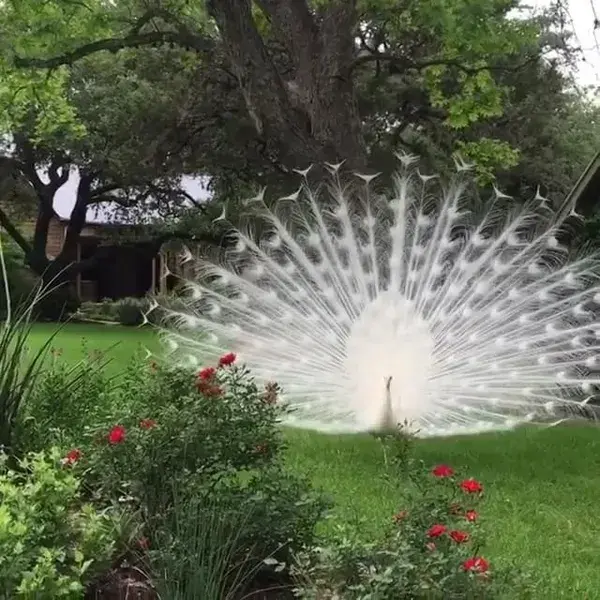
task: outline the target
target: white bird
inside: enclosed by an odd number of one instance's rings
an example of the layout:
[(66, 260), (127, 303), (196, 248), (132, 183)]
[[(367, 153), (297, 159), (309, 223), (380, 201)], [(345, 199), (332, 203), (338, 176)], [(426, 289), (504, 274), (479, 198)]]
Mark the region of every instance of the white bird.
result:
[(311, 189), (305, 177), (300, 191), (273, 208), (253, 202), (253, 217), (265, 223), (259, 240), (241, 229), (234, 232), (238, 242), (219, 263), (196, 257), (196, 279), (187, 283), (186, 309), (170, 312), (165, 332), (182, 363), (186, 356), (209, 362), (225, 351), (234, 351), (260, 381), (278, 381), (292, 409), (289, 424), (333, 432), (368, 431), (408, 420), (422, 436), (447, 435), (515, 427), (519, 424), (579, 413), (600, 379), (589, 367), (600, 347), (598, 316), (600, 263), (594, 255), (571, 260), (567, 248), (557, 242), (565, 216), (554, 214), (536, 198), (522, 206), (497, 191), (483, 213), (474, 213), (467, 162), (457, 161), (458, 175), (447, 185), (417, 172), (414, 157), (401, 155), (399, 170), (387, 195), (373, 193), (371, 178), (354, 179), (355, 187), (341, 183), (340, 165), (329, 165), (332, 180), (325, 195)]

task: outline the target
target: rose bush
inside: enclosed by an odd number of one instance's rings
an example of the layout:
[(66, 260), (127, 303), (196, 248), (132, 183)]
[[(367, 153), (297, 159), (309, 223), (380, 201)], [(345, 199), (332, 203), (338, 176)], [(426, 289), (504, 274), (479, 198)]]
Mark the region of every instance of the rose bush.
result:
[(59, 348), (51, 348), (50, 353), (49, 367), (41, 373), (19, 417), (21, 430), (23, 431), (21, 448), (23, 452), (39, 452), (51, 446), (68, 446), (74, 444), (80, 437), (81, 432), (84, 427), (103, 422), (112, 413), (112, 405), (115, 400), (115, 384), (105, 371), (106, 359), (102, 353), (88, 350), (85, 341), (82, 345), (82, 356), (80, 361), (73, 366), (62, 358), (63, 351)]
[[(404, 472), (408, 470), (417, 492), (390, 520), (389, 528), (382, 539), (366, 541), (349, 529), (340, 529), (335, 537), (326, 544), (299, 554), (293, 568), (297, 586), (295, 592), (298, 598), (360, 600), (376, 600), (475, 598), (529, 598), (532, 591), (531, 583), (518, 571), (496, 569), (491, 561), (480, 553), (485, 539), (481, 529), (480, 504), (483, 499), (484, 486), (473, 478), (459, 479), (454, 468), (443, 464), (424, 471), (423, 466), (400, 452)], [(407, 449), (406, 439), (400, 448)]]
[[(112, 563), (135, 562), (158, 583), (162, 579), (163, 598), (173, 594), (168, 581), (173, 571), (192, 599), (207, 576), (219, 590), (230, 589), (222, 578), (231, 576), (231, 565), (243, 565), (244, 574), (236, 580), (257, 587), (266, 582), (276, 587), (287, 584), (291, 568), (298, 598), (342, 598), (350, 600), (396, 600), (404, 598), (461, 598), (530, 597), (520, 573), (501, 570), (483, 550), (485, 513), (480, 507), (486, 487), (473, 477), (461, 477), (454, 467), (445, 463), (426, 469), (412, 457), (412, 439), (401, 430), (376, 435), (382, 446), (386, 477), (397, 485), (399, 498), (404, 498), (381, 539), (366, 540), (348, 527), (315, 546), (315, 526), (330, 504), (304, 479), (284, 468), (285, 444), (279, 422), (287, 409), (280, 401), (276, 383), (260, 388), (231, 352), (194, 373), (153, 362), (133, 362), (118, 380), (110, 380), (100, 368), (86, 371), (84, 388), (64, 384), (70, 377), (68, 369), (55, 369), (41, 383), (24, 425), (29, 427), (31, 444), (45, 446), (53, 442), (62, 444), (61, 469), (81, 481), (80, 498), (101, 515), (119, 505), (130, 519), (129, 535), (120, 534), (112, 544)], [(230, 597), (220, 590), (213, 598)], [(228, 547), (225, 565), (222, 548)]]
[(154, 538), (167, 539), (174, 520), (171, 514), (177, 507), (199, 499), (213, 510), (241, 510), (253, 515), (237, 537), (237, 547), (246, 549), (251, 546), (258, 562), (270, 555), (289, 562), (290, 553), (313, 541), (315, 526), (329, 504), (313, 490), (307, 480), (292, 474), (285, 469), (283, 459), (284, 442), (279, 422), (287, 407), (278, 401), (278, 388), (274, 383), (261, 390), (243, 366), (235, 366), (235, 354), (222, 356), (217, 366), (208, 366), (194, 375), (184, 369), (163, 367), (155, 362), (146, 372), (134, 402), (127, 402), (118, 410), (114, 409), (110, 420), (83, 428), (78, 439), (63, 458), (83, 476), (91, 499), (99, 506), (126, 505), (133, 514), (140, 515), (150, 548), (155, 549)]

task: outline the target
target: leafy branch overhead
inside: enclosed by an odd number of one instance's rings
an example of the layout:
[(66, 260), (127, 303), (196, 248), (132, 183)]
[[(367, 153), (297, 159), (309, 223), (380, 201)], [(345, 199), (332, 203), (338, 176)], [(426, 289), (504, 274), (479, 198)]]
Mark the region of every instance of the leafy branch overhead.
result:
[[(516, 69), (539, 58), (540, 22), (508, 19), (507, 14), (517, 3), (503, 0), (475, 3), (464, 0), (425, 0), (404, 5), (393, 0), (257, 0), (213, 0), (191, 4), (182, 0), (156, 2), (66, 3), (55, 0), (42, 4), (29, 0), (14, 8), (4, 7), (3, 30), (16, 52), (4, 52), (5, 69), (16, 86), (28, 77), (39, 85), (44, 78), (45, 91), (39, 100), (61, 116), (60, 123), (79, 123), (68, 98), (65, 68), (101, 50), (115, 53), (124, 49), (169, 44), (193, 51), (201, 62), (209, 63), (234, 81), (248, 117), (264, 163), (284, 171), (316, 161), (346, 159), (350, 167), (365, 168), (373, 151), (365, 134), (362, 107), (367, 93), (385, 91), (398, 97), (397, 107), (385, 115), (389, 136), (398, 139), (398, 127), (409, 128), (414, 124), (406, 117), (416, 110), (411, 101), (416, 86), (425, 90), (418, 107), (453, 128), (462, 129), (475, 122), (502, 114), (506, 90), (494, 77), (499, 70)], [(40, 118), (40, 133), (58, 121)], [(31, 99), (32, 87), (22, 92), (23, 103)]]
[[(38, 205), (32, 241), (28, 240), (5, 212), (1, 216), (3, 226), (22, 249), (29, 265), (39, 274), (69, 267), (71, 272), (92, 266), (84, 261), (75, 264), (77, 241), (91, 210), (105, 205), (134, 221), (148, 222), (148, 214), (167, 216), (190, 202), (190, 194), (182, 188), (182, 178), (194, 153), (201, 148), (197, 138), (208, 129), (217, 129), (221, 117), (213, 106), (209, 111), (202, 94), (211, 79), (200, 77), (202, 86), (189, 85), (199, 74), (197, 62), (189, 60), (189, 54), (181, 50), (145, 48), (138, 50), (125, 50), (117, 56), (95, 55), (80, 61), (68, 69), (69, 87), (67, 100), (76, 111), (79, 123), (85, 124), (85, 135), (79, 135), (78, 128), (54, 127), (40, 135), (37, 107), (31, 103), (20, 121), (14, 121), (10, 132), (14, 146), (4, 150), (4, 171), (0, 179), (8, 184), (13, 176), (26, 180)], [(50, 221), (56, 216), (55, 201), (57, 192), (68, 180), (77, 177), (75, 202), (71, 213), (61, 254), (51, 259), (46, 253)]]

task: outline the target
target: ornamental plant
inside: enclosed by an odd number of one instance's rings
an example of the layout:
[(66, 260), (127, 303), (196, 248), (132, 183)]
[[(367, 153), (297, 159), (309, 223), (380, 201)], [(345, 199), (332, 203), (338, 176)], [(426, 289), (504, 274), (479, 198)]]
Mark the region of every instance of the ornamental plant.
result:
[(45, 370), (44, 365), (58, 329), (34, 352), (28, 346), (35, 319), (35, 315), (40, 303), (53, 289), (49, 287), (36, 286), (28, 297), (13, 305), (7, 281), (6, 266), (3, 251), (0, 244), (0, 273), (2, 281), (0, 285), (0, 294), (5, 298), (7, 314), (0, 329), (0, 451), (15, 455), (20, 453), (29, 435), (23, 430), (24, 410)]
[(226, 484), (241, 471), (251, 471), (271, 465), (283, 446), (282, 438), (277, 426), (284, 407), (266, 402), (261, 391), (243, 367), (227, 366), (218, 368), (208, 367), (191, 376), (186, 369), (156, 368), (149, 370), (144, 388), (144, 403), (125, 404), (121, 411), (114, 411), (110, 421), (88, 428), (84, 433), (85, 465), (89, 470), (90, 482), (103, 496), (121, 501), (126, 497), (150, 514), (161, 513), (168, 506), (171, 486), (184, 480), (207, 490)]
[(98, 351), (89, 351), (84, 341), (82, 345), (82, 359), (73, 365), (63, 359), (61, 348), (50, 348), (48, 366), (40, 375), (21, 412), (22, 444), (27, 451), (40, 451), (52, 445), (62, 446), (69, 445), (79, 438), (83, 427), (102, 422), (111, 414), (111, 405), (115, 391), (115, 383), (107, 376), (105, 368), (110, 359)]
[(212, 505), (201, 498), (188, 499), (184, 502), (178, 502), (179, 492), (175, 490), (175, 506), (166, 519), (163, 527), (155, 532), (153, 542), (148, 549), (148, 571), (152, 573), (152, 583), (160, 598), (179, 600), (235, 600), (250, 596), (246, 593), (261, 565), (261, 560), (256, 557), (255, 548), (248, 545), (248, 538), (245, 534), (249, 523), (256, 517), (243, 506), (225, 510), (221, 504)]
[(0, 599), (60, 598), (81, 599), (87, 584), (110, 565), (119, 531), (119, 512), (98, 509), (81, 499), (80, 480), (70, 467), (79, 458), (73, 452), (66, 462), (57, 448), (45, 452), (29, 454), (19, 462), (18, 469), (9, 468), (6, 455), (0, 456)]
[(245, 367), (235, 364), (236, 356), (228, 353), (215, 365), (208, 365), (194, 374), (186, 369), (165, 367), (157, 363), (144, 366), (143, 377), (138, 379), (134, 401), (113, 402), (113, 414), (105, 422), (86, 427), (65, 454), (64, 459), (72, 462), (72, 468), (84, 475), (90, 499), (102, 506), (126, 505), (132, 513), (140, 514), (145, 526), (144, 535), (153, 549), (155, 537), (167, 538), (178, 533), (172, 531), (175, 489), (178, 504), (200, 500), (215, 510), (219, 507), (224, 511), (240, 510), (253, 515), (238, 536), (239, 547), (252, 548), (257, 558), (275, 555), (283, 560), (289, 560), (289, 552), (313, 541), (315, 525), (328, 506), (322, 497), (313, 491), (308, 480), (287, 472), (283, 459), (284, 443), (279, 424), (286, 408), (278, 399), (278, 388), (274, 383), (260, 388)]
[(471, 477), (460, 476), (451, 465), (441, 464), (426, 470), (421, 463), (406, 457), (407, 443), (403, 440), (400, 464), (413, 482), (415, 491), (390, 518), (385, 535), (380, 539), (366, 541), (353, 530), (341, 528), (331, 542), (298, 554), (292, 570), (297, 583), (295, 593), (298, 598), (312, 598), (355, 600), (377, 600), (472, 598), (504, 598), (510, 589), (510, 597), (529, 598), (532, 587), (519, 570), (500, 570), (484, 551), (484, 532), (485, 512), (482, 507), (485, 489), (483, 483)]

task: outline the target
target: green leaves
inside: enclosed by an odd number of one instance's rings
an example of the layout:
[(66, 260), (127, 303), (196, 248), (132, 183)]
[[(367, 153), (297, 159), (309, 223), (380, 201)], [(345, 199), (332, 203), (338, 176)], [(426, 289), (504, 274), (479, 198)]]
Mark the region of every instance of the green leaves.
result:
[[(489, 70), (497, 61), (522, 52), (526, 47), (536, 52), (537, 25), (533, 22), (506, 18), (507, 12), (517, 4), (512, 0), (491, 0), (484, 2), (469, 0), (424, 0), (403, 5), (391, 0), (364, 0), (358, 3), (358, 23), (373, 45), (402, 60), (406, 58), (418, 65), (432, 65), (425, 70), (424, 82), (433, 104), (448, 111), (448, 125), (461, 128), (476, 120), (501, 112), (502, 89), (497, 86)], [(1, 97), (4, 101), (16, 97), (2, 123), (5, 129), (22, 118), (25, 107), (35, 105), (38, 109), (37, 133), (43, 135), (59, 128), (71, 128), (74, 134), (80, 135), (84, 132), (69, 97), (65, 69), (47, 72), (22, 68), (40, 59), (64, 56), (64, 63), (73, 63), (96, 48), (88, 45), (104, 40), (130, 39), (125, 45), (137, 45), (135, 36), (150, 29), (143, 29), (151, 23), (160, 30), (181, 33), (181, 43), (185, 43), (184, 34), (216, 36), (216, 30), (203, 2), (192, 3), (176, 0), (161, 3), (160, 9), (149, 9), (142, 3), (115, 3), (99, 0), (83, 3), (52, 0), (42, 3), (32, 0), (21, 0), (0, 8), (0, 65), (3, 77)], [(266, 33), (270, 28), (268, 16), (255, 6), (253, 12), (259, 32)], [(325, 10), (331, 2), (327, 0), (313, 1), (315, 11)], [(447, 80), (453, 79), (452, 89), (448, 89)]]
[(41, 139), (59, 130), (70, 129), (75, 136), (83, 135), (85, 128), (77, 120), (76, 111), (67, 98), (69, 75), (68, 69), (64, 67), (50, 71), (21, 67), (20, 58), (43, 58), (74, 49), (100, 36), (104, 37), (114, 32), (113, 20), (110, 16), (109, 3), (97, 0), (85, 3), (73, 2), (6, 2), (0, 8), (0, 104), (3, 108), (0, 118), (0, 127), (3, 132), (10, 132), (14, 127), (23, 123), (33, 110), (36, 114), (35, 137)]
[[(112, 52), (131, 46), (137, 47), (159, 42), (164, 31), (164, 39), (178, 35), (189, 40), (192, 35), (215, 35), (202, 3), (191, 4), (183, 0), (162, 1), (160, 10), (148, 7), (146, 3), (135, 1), (125, 3), (106, 0), (89, 0), (78, 2), (20, 0), (4, 3), (0, 8), (0, 101), (4, 109), (0, 119), (0, 127), (5, 133), (21, 125), (34, 109), (36, 117), (35, 138), (41, 139), (58, 131), (67, 131), (76, 137), (81, 137), (86, 130), (71, 96), (70, 67), (87, 56), (106, 49)], [(98, 54), (97, 60), (106, 64), (106, 55)]]
[[(151, 173), (173, 185), (182, 173), (209, 173), (216, 189), (236, 192), (250, 181), (283, 178), (280, 161), (303, 161), (292, 135), (281, 134), (287, 141), (275, 140), (277, 131), (260, 140), (250, 114), (257, 114), (255, 93), (266, 75), (252, 65), (231, 65), (205, 1), (163, 0), (159, 3), (95, 1), (78, 2), (22, 0), (0, 6), (0, 101), (4, 109), (0, 116), (0, 128), (6, 133), (25, 126), (34, 142), (62, 143), (77, 160), (125, 177), (131, 185), (117, 198), (131, 217), (131, 207), (143, 205), (137, 216), (147, 214), (148, 203), (138, 203), (136, 197), (148, 192), (130, 183)], [(317, 152), (325, 142), (313, 133), (329, 120), (341, 129), (362, 128), (372, 159), (419, 139), (446, 158), (456, 149), (478, 162), (480, 181), (488, 182), (497, 168), (508, 169), (519, 159), (516, 150), (522, 143), (496, 132), (479, 131), (508, 113), (515, 95), (510, 76), (541, 58), (540, 40), (550, 21), (509, 17), (519, 0), (358, 0), (355, 21), (340, 35), (358, 40), (354, 54), (339, 60), (351, 76), (360, 105), (360, 123), (346, 123), (357, 115), (336, 120), (314, 104), (320, 84), (305, 77), (306, 98), (293, 98), (285, 122), (294, 123), (293, 131), (309, 129)], [(286, 40), (275, 39), (279, 32), (268, 3), (252, 4), (253, 24), (282, 81), (290, 82), (301, 59), (315, 62), (298, 68), (298, 72), (322, 73), (336, 48), (321, 48), (308, 58), (289, 56)], [(336, 4), (336, 0), (310, 0), (316, 21)], [(334, 153), (344, 154), (344, 148), (333, 148)], [(307, 29), (307, 43), (313, 34)], [(172, 203), (181, 205), (181, 196)]]
[(109, 566), (114, 547), (116, 521), (107, 513), (101, 513), (80, 500), (80, 481), (69, 468), (61, 465), (61, 452), (55, 447), (44, 452), (27, 455), (16, 470), (9, 469), (4, 456), (0, 468), (0, 600), (22, 598), (65, 598), (74, 599), (82, 597), (86, 585), (96, 574)]
[(495, 179), (495, 175), (498, 170), (506, 170), (517, 165), (519, 161), (520, 155), (519, 150), (511, 147), (507, 142), (496, 139), (483, 137), (476, 141), (468, 142), (459, 140), (457, 143), (457, 151), (466, 161), (475, 163), (475, 173), (479, 184), (483, 186), (491, 184)]
[(409, 3), (408, 7), (393, 2), (370, 0), (360, 3), (363, 26), (369, 33), (369, 41), (384, 47), (386, 55), (394, 55), (422, 71), (424, 84), (434, 106), (443, 108), (448, 111), (447, 123), (452, 127), (461, 128), (479, 119), (501, 114), (503, 91), (496, 83), (492, 71), (510, 56), (537, 55), (539, 28), (534, 22), (507, 18), (507, 12), (517, 4), (513, 1), (489, 0), (484, 2), (469, 0), (427, 0)]

